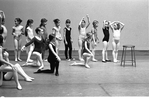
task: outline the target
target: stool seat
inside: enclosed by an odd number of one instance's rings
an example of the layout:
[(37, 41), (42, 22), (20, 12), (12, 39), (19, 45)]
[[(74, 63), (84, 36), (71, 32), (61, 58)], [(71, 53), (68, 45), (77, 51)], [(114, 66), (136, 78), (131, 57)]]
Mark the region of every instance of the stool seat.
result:
[(133, 45), (123, 45), (123, 47), (131, 48), (132, 47), (136, 47)]
[[(127, 45), (123, 45), (123, 48), (121, 62), (121, 67), (122, 65), (125, 66), (125, 62), (127, 61), (131, 61), (132, 63), (132, 67), (134, 62), (134, 64), (136, 68), (136, 64), (135, 51), (135, 45), (131, 45), (129, 44)], [(126, 60), (126, 52), (127, 48), (130, 48), (131, 50), (131, 60)]]

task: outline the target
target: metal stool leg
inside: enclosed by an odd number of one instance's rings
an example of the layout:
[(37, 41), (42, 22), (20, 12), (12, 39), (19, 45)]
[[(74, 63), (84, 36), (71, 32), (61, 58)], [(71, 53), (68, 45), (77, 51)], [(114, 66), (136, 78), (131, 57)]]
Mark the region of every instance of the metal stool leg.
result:
[(134, 58), (133, 53), (133, 47), (131, 47), (131, 56), (132, 66), (133, 66), (134, 59), (133, 56)]
[(136, 66), (136, 62), (135, 51), (135, 47), (133, 48), (134, 52), (133, 50), (134, 54), (134, 58), (135, 68)]
[(126, 54), (127, 47), (125, 47), (124, 50), (124, 65), (122, 66), (125, 66)]
[(124, 55), (124, 46), (123, 48), (121, 60), (121, 66), (122, 66)]

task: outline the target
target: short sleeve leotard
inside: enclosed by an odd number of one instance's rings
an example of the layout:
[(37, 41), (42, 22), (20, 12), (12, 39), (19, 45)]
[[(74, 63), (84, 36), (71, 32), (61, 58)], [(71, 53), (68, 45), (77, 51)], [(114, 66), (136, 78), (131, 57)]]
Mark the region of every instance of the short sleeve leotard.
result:
[(23, 27), (24, 26), (20, 25), (16, 27), (15, 26), (11, 28), (15, 29), (14, 30), (14, 33), (16, 37), (20, 36), (22, 32)]

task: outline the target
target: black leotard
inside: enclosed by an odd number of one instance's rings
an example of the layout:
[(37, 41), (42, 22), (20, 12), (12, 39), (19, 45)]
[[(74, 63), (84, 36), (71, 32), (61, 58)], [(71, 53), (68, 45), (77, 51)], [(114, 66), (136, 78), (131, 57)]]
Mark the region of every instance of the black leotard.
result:
[[(51, 49), (49, 47), (49, 53), (48, 60), (49, 62), (55, 60), (57, 60), (55, 55), (53, 53)], [(50, 43), (52, 46), (55, 52), (56, 52), (56, 46), (54, 44)]]
[(106, 28), (102, 28), (104, 35), (104, 37), (102, 41), (106, 41), (109, 42), (109, 35), (110, 37), (109, 32), (109, 27), (104, 27)]
[(31, 41), (26, 44), (25, 47), (29, 46), (30, 44), (34, 43), (34, 48), (33, 52), (37, 52), (41, 53), (42, 52), (42, 48), (43, 40), (42, 39), (40, 40), (35, 37), (31, 40)]
[(83, 40), (82, 47), (82, 54), (85, 53), (89, 53), (87, 49), (85, 47), (85, 41), (87, 44), (87, 48), (90, 49), (90, 44), (86, 39), (84, 42)]
[(0, 35), (2, 35), (4, 31), (3, 27), (1, 27), (0, 31)]

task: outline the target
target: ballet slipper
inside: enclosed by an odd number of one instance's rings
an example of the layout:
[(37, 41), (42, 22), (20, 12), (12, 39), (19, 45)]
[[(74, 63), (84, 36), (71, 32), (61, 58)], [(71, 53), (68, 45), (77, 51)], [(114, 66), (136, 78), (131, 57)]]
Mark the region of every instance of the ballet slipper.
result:
[(22, 86), (19, 84), (17, 87), (18, 90), (22, 90)]
[(89, 69), (90, 67), (90, 66), (86, 64), (85, 67)]
[(76, 65), (76, 62), (72, 62), (74, 63), (70, 64), (71, 66)]
[(80, 58), (79, 59), (80, 61), (84, 61), (84, 59)]
[(30, 77), (28, 77), (32, 80), (34, 80), (34, 78)]
[(93, 62), (97, 62), (97, 60), (96, 59), (92, 59)]
[(55, 73), (55, 76), (59, 76), (59, 73)]
[(19, 57), (18, 60), (18, 61), (22, 61)]
[(26, 78), (25, 81), (28, 82), (32, 82), (32, 81), (30, 78)]
[(41, 70), (42, 69), (44, 69), (44, 66), (40, 66), (42, 67), (37, 68)]

